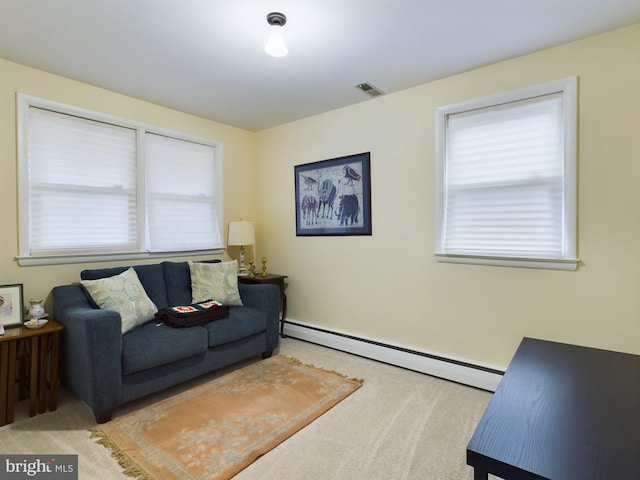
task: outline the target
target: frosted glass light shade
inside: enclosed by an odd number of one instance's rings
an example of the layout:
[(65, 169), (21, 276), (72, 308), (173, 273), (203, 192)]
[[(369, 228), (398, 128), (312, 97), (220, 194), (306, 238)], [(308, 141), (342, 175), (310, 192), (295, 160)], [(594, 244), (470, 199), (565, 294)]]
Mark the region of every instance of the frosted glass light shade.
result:
[(267, 43), (265, 47), (265, 52), (271, 56), (276, 57), (282, 57), (288, 54), (288, 50), (285, 44), (283, 36), (282, 27), (274, 24), (271, 28), (271, 32)]

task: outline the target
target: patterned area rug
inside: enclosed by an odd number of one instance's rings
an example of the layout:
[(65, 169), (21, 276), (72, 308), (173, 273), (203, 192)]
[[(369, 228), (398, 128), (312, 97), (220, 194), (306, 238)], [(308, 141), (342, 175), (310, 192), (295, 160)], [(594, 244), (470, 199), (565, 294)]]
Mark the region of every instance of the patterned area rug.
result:
[(330, 409), (360, 387), (362, 382), (310, 366), (302, 365), (299, 361), (281, 356), (275, 356), (232, 372), (210, 382), (94, 428), (91, 433), (98, 443), (110, 448), (127, 475), (142, 480), (228, 479)]

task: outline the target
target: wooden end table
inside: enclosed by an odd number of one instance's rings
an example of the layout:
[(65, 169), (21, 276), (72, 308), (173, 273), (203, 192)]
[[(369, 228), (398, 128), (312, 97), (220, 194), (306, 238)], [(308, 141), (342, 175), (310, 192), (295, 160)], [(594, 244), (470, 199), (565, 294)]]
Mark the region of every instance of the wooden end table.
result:
[(267, 274), (266, 277), (262, 277), (260, 272), (253, 277), (248, 276), (238, 276), (239, 283), (248, 284), (274, 284), (279, 286), (280, 292), (282, 315), (280, 321), (280, 336), (285, 339), (284, 328), (287, 306), (287, 297), (285, 293), (286, 285), (284, 280), (289, 277), (285, 275), (271, 274)]
[[(57, 409), (58, 360), (59, 350), (59, 333), (64, 327), (51, 319), (47, 324), (37, 329), (30, 329), (24, 326), (7, 327), (4, 335), (0, 337), (0, 426), (13, 422), (14, 416), (15, 384), (19, 384), (19, 399), (25, 399), (28, 393), (30, 403), (29, 415), (33, 417), (37, 413), (44, 413), (47, 409), (47, 390), (49, 394), (48, 408), (51, 412)], [(18, 372), (18, 378), (16, 378), (16, 368)]]

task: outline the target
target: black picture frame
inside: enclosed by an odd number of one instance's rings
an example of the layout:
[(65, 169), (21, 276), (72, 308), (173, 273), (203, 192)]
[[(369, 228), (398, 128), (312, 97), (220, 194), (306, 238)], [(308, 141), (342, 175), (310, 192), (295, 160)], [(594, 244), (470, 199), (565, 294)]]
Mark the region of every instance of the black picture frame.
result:
[(5, 327), (18, 326), (24, 323), (24, 317), (25, 309), (23, 297), (23, 284), (13, 284), (9, 285), (0, 285), (0, 323)]
[(357, 154), (294, 166), (295, 186), (296, 236), (331, 236), (372, 235), (371, 204), (370, 151)]

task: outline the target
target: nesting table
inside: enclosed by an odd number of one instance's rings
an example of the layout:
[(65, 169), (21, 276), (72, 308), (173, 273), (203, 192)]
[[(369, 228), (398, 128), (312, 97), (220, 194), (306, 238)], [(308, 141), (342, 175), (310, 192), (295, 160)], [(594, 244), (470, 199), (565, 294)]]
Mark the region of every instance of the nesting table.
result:
[(37, 413), (43, 413), (49, 410), (54, 411), (57, 407), (58, 361), (59, 349), (59, 335), (63, 327), (52, 319), (47, 324), (37, 329), (30, 329), (24, 326), (10, 327), (6, 328), (5, 335), (0, 336), (0, 426), (13, 422), (14, 416), (15, 386), (18, 385), (18, 397), (21, 401), (28, 396), (30, 403), (29, 415), (33, 417)]
[(621, 480), (640, 479), (640, 356), (541, 340), (526, 338), (523, 339), (467, 447), (467, 464), (474, 467), (474, 480), (486, 480), (489, 473), (505, 479), (530, 480), (550, 479), (557, 480)]

